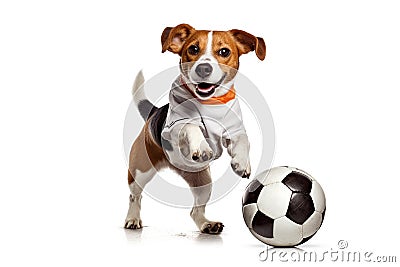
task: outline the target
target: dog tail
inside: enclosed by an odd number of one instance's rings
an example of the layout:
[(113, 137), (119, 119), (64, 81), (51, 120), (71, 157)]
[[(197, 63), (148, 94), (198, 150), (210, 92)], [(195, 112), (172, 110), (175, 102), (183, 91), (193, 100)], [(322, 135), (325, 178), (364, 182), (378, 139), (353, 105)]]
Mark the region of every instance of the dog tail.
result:
[(138, 109), (140, 114), (144, 120), (148, 120), (146, 119), (151, 116), (158, 108), (149, 101), (146, 96), (144, 92), (144, 88), (143, 86), (145, 81), (144, 78), (142, 71), (139, 71), (139, 72), (136, 77), (132, 88), (132, 93), (134, 101)]

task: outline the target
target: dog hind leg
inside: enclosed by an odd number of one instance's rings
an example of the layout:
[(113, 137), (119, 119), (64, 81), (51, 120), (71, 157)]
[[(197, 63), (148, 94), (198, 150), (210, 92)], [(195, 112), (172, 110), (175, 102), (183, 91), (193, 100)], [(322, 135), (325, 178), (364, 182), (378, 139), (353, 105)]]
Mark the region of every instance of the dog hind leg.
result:
[(129, 207), (127, 215), (125, 221), (125, 229), (138, 229), (142, 228), (142, 221), (140, 215), (141, 204), (142, 192), (145, 185), (153, 178), (156, 173), (156, 169), (152, 168), (145, 172), (141, 172), (140, 170), (135, 170), (134, 177), (133, 176), (134, 181), (128, 185), (131, 192), (129, 199)]
[(212, 186), (212, 182), (209, 168), (199, 172), (180, 172), (181, 175), (189, 185), (194, 198), (194, 204), (190, 214), (193, 220), (201, 232), (211, 234), (218, 234), (222, 232), (224, 226), (221, 222), (208, 220), (205, 216), (205, 209), (206, 205), (210, 198)]

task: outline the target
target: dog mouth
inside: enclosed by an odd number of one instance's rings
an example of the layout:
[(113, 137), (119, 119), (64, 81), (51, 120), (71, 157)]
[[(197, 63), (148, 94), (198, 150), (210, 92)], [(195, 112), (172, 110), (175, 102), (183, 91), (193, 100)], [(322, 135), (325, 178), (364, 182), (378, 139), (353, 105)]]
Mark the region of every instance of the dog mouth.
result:
[(212, 95), (215, 91), (215, 89), (220, 85), (215, 84), (205, 83), (204, 82), (196, 85), (196, 92), (199, 96), (204, 97), (208, 97)]
[(214, 84), (210, 83), (202, 82), (195, 85), (196, 90), (195, 90), (197, 94), (201, 97), (205, 97), (203, 98), (209, 97), (214, 94), (215, 90), (219, 87), (225, 78), (226, 75), (223, 75), (223, 76), (218, 82)]

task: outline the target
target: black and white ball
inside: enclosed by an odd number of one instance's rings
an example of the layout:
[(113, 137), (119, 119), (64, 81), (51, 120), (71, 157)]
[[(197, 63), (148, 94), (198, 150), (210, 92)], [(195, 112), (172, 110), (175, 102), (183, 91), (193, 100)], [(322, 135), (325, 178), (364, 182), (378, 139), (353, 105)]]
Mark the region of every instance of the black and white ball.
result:
[(256, 176), (249, 184), (242, 199), (242, 208), (244, 220), (247, 226), (251, 232), (256, 238), (265, 243), (272, 246), (286, 247), (299, 245), (307, 241), (319, 230), (324, 218), (326, 205), (325, 196), (322, 188), (319, 184), (312, 176), (297, 168), (284, 166), (286, 167), (276, 167), (265, 171)]

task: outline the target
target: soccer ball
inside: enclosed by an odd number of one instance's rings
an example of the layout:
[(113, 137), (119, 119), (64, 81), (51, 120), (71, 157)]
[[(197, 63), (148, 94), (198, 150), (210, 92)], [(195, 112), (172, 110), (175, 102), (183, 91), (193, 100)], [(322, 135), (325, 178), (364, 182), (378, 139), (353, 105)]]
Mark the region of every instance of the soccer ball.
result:
[(319, 229), (323, 221), (325, 213), (325, 196), (322, 188), (319, 184), (312, 176), (301, 170), (293, 167), (283, 166), (285, 167), (276, 167), (265, 171), (256, 176), (249, 184), (246, 189), (242, 201), (242, 208), (244, 221), (252, 234), (259, 240), (271, 246), (284, 247), (296, 246), (309, 240)]

